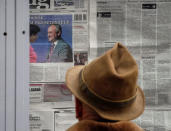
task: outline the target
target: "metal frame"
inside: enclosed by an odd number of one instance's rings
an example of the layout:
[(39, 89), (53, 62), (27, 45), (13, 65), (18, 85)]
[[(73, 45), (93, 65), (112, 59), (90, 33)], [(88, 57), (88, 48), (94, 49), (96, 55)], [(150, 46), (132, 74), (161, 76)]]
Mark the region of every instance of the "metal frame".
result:
[(6, 110), (5, 105), (5, 91), (6, 93), (5, 88), (5, 48), (6, 50), (5, 45), (5, 41), (6, 39), (4, 35), (5, 31), (5, 25), (4, 27), (5, 23), (5, 0), (1, 0), (0, 9), (0, 14), (1, 18), (0, 23), (0, 44), (1, 42), (0, 47), (1, 45), (0, 50), (0, 129), (3, 131), (5, 130), (5, 123), (6, 125), (5, 118), (5, 111), (6, 113), (5, 108)]
[[(29, 110), (29, 54), (29, 15), (28, 0), (2, 0), (0, 6), (0, 14), (1, 18), (0, 23), (0, 34), (4, 37), (0, 37), (1, 44), (0, 53), (0, 91), (0, 125), (1, 131), (29, 131), (29, 122), (28, 118)], [(8, 33), (4, 36), (4, 32)]]

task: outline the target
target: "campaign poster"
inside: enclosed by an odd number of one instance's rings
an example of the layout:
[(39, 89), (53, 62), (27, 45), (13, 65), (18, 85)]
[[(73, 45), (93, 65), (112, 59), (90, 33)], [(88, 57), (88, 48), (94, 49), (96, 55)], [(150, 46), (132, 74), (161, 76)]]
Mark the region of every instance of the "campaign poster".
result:
[[(44, 15), (38, 14), (40, 15), (30, 15), (30, 24), (32, 24), (37, 25), (40, 29), (40, 33), (39, 31), (37, 40), (31, 43), (30, 42), (30, 46), (34, 49), (35, 54), (36, 52), (37, 58), (36, 63), (47, 63), (66, 62), (71, 62), (73, 61), (72, 46), (72, 15), (68, 14), (54, 15)], [(53, 25), (62, 27), (61, 28), (60, 35), (60, 39), (57, 38), (57, 40), (50, 40), (49, 29)], [(53, 48), (53, 52), (51, 49), (55, 42), (56, 42), (55, 48), (54, 46)], [(59, 33), (59, 30), (58, 33), (56, 31), (55, 37), (57, 37)]]

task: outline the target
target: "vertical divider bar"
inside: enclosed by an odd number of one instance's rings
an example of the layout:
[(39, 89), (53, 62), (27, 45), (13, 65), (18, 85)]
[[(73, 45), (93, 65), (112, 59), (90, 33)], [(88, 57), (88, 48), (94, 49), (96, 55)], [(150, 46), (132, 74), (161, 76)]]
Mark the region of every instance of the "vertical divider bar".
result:
[(16, 0), (16, 131), (29, 131), (29, 5), (28, 0)]
[(15, 120), (16, 116), (15, 111), (16, 102), (15, 85), (15, 70), (16, 66), (15, 61), (16, 63), (15, 56), (15, 46), (16, 42), (15, 37), (15, 0), (6, 0), (6, 33), (7, 31), (6, 40), (6, 49), (5, 51), (6, 71), (5, 81), (6, 85), (5, 87), (6, 91), (5, 97), (6, 101), (6, 126), (5, 124), (6, 128), (5, 131), (15, 131)]
[(0, 50), (0, 117), (1, 115), (0, 120), (0, 130), (5, 131), (6, 119), (5, 115), (6, 111), (5, 112), (6, 108), (5, 109), (6, 105), (6, 101), (5, 96), (6, 92), (5, 85), (5, 46), (6, 48), (5, 43), (6, 45), (5, 40), (6, 40), (5, 31), (6, 33), (5, 26), (6, 21), (5, 16), (6, 12), (5, 11), (5, 7), (6, 5), (5, 0), (1, 0), (0, 9), (0, 18), (1, 16), (0, 23), (0, 41), (1, 45)]

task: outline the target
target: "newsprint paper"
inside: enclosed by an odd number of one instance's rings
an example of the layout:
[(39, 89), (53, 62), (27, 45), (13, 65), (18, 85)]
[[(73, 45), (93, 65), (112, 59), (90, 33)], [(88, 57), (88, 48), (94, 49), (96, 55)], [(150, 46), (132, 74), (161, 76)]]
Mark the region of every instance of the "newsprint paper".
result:
[[(32, 91), (30, 95), (31, 100), (30, 113), (30, 120), (32, 120), (30, 127), (30, 130), (35, 131), (53, 131), (59, 129), (59, 131), (63, 131), (76, 122), (74, 108), (74, 97), (69, 92), (65, 90), (69, 94), (66, 98), (61, 92), (61, 82), (64, 86), (66, 70), (75, 65), (86, 65), (112, 47), (117, 42), (124, 44), (135, 58), (139, 69), (139, 75), (137, 84), (143, 89), (146, 101), (146, 105), (144, 113), (139, 117), (133, 121), (142, 127), (146, 131), (171, 131), (171, 0), (42, 0), (30, 0), (30, 23), (33, 16), (46, 16), (44, 17), (52, 16), (64, 19), (60, 16), (65, 16), (73, 24), (65, 28), (63, 24), (64, 30), (67, 29), (66, 33), (72, 30), (71, 36), (65, 35), (64, 39), (66, 39), (72, 48), (73, 62), (65, 62), (49, 63), (43, 60), (47, 57), (45, 51), (49, 49), (49, 42), (47, 38), (47, 31), (43, 32), (47, 44), (39, 43), (39, 45), (47, 46), (44, 50), (41, 46), (37, 47), (38, 53), (43, 53), (39, 57), (39, 61), (36, 63), (30, 63), (30, 91)], [(35, 119), (41, 119), (37, 116), (41, 116), (45, 120), (44, 115), (50, 121), (56, 123), (53, 125), (39, 120), (38, 127), (36, 126), (34, 118), (31, 117), (36, 115)], [(45, 107), (49, 109), (42, 111)], [(40, 37), (42, 36), (41, 34), (38, 40), (41, 41)], [(34, 42), (31, 46), (35, 47)], [(57, 96), (61, 97), (58, 100)]]
[(171, 1), (150, 0), (95, 0), (90, 2), (90, 41), (90, 49), (89, 62), (95, 58), (101, 55), (106, 51), (112, 47), (113, 47), (114, 43), (118, 42), (122, 43), (127, 46), (129, 50), (136, 60), (139, 67), (139, 75), (138, 84), (143, 90), (145, 95), (146, 101), (146, 109), (143, 115), (135, 121), (138, 124), (146, 130), (144, 131), (171, 131), (171, 77), (171, 23), (171, 13), (167, 10), (171, 10)]
[(35, 82), (38, 83), (47, 82), (51, 83), (60, 82), (64, 82), (65, 80), (65, 76), (67, 69), (73, 66), (73, 63), (45, 63), (31, 63), (30, 66), (30, 82), (35, 83)]

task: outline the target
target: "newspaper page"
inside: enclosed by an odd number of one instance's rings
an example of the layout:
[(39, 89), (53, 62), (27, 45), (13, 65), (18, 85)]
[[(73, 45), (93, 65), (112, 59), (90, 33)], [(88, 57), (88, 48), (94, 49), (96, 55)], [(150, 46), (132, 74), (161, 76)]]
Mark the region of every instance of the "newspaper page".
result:
[[(59, 131), (57, 130), (64, 131), (77, 121), (75, 117), (75, 106), (74, 97), (68, 89), (64, 83), (66, 71), (71, 67), (75, 65), (83, 65), (87, 64), (88, 60), (89, 41), (88, 34), (89, 36), (88, 23), (88, 4), (89, 0), (30, 0), (30, 24), (35, 24), (40, 28), (40, 32), (38, 34), (38, 39), (33, 43), (31, 45), (37, 55), (37, 61), (34, 63), (30, 63), (30, 131)], [(72, 53), (68, 56), (72, 56), (72, 60), (66, 62), (64, 59), (54, 58), (59, 60), (55, 61), (49, 59), (51, 48), (52, 43), (49, 37), (48, 28), (53, 24), (59, 24), (62, 29), (62, 39), (71, 47)]]
[[(171, 28), (171, 12), (170, 14), (171, 6), (171, 0), (88, 0), (34, 0), (30, 0), (31, 11), (31, 15), (35, 15), (38, 13), (42, 15), (51, 15), (55, 13), (55, 15), (72, 15), (72, 40), (73, 62), (69, 63), (68, 62), (58, 63), (30, 63), (30, 82), (33, 84), (50, 84), (57, 84), (57, 82), (64, 82), (66, 70), (73, 65), (84, 65), (96, 58), (112, 47), (117, 42), (123, 43), (135, 58), (139, 69), (139, 75), (137, 84), (143, 89), (146, 100), (146, 105), (145, 112), (138, 118), (134, 121), (146, 131), (171, 131), (171, 91), (170, 87), (171, 83)], [(65, 109), (69, 107), (74, 107), (74, 101), (73, 100), (67, 103), (63, 101), (42, 103), (38, 104), (32, 104), (30, 108), (41, 110), (40, 107), (60, 108), (61, 112), (55, 117), (57, 123), (56, 126), (59, 126), (61, 130), (66, 130), (65, 126), (68, 127), (69, 123), (74, 124), (70, 120), (70, 116)], [(47, 91), (49, 96), (55, 96), (53, 92), (54, 88), (52, 85), (52, 90)], [(46, 97), (47, 101), (51, 101), (53, 97)], [(65, 124), (65, 120), (69, 121)], [(73, 111), (67, 111), (71, 113)], [(66, 119), (68, 115), (69, 119)], [(66, 97), (64, 100), (69, 98)]]
[[(96, 48), (90, 48), (90, 55), (91, 59), (101, 55), (107, 50), (113, 46), (117, 41), (126, 45), (135, 58), (139, 67), (139, 84), (148, 95), (145, 97), (150, 97), (151, 100), (147, 101), (147, 105), (155, 105), (160, 106), (159, 101), (162, 100), (158, 98), (159, 93), (163, 90), (167, 91), (166, 94), (170, 94), (169, 88), (171, 76), (170, 70), (171, 68), (170, 64), (171, 58), (169, 57), (171, 53), (170, 40), (170, 36), (171, 32), (169, 23), (171, 22), (171, 17), (170, 13), (166, 9), (171, 9), (171, 2), (165, 1), (167, 2), (161, 1), (163, 2), (139, 1), (133, 0), (127, 1), (121, 0), (123, 1), (101, 0), (96, 0), (96, 10), (97, 16), (93, 16), (97, 19), (96, 24), (97, 28), (97, 32), (96, 36), (97, 40)], [(100, 29), (104, 27), (106, 29)], [(106, 30), (108, 34), (106, 36)], [(160, 84), (165, 85), (164, 87)]]
[(171, 10), (171, 1), (167, 0), (102, 0), (95, 0), (90, 7), (90, 27), (95, 27), (96, 31), (90, 28), (90, 32), (95, 32), (90, 38), (90, 53), (89, 62), (101, 55), (110, 48), (117, 42), (123, 43), (128, 49), (134, 57), (136, 59), (139, 69), (138, 85), (143, 89), (145, 95), (146, 101), (146, 108), (145, 112), (136, 122), (147, 131), (167, 131), (171, 130), (170, 122), (171, 120), (169, 116), (171, 115), (171, 91), (170, 87), (171, 83), (171, 36), (171, 13), (168, 11)]

